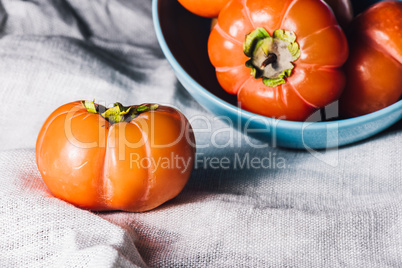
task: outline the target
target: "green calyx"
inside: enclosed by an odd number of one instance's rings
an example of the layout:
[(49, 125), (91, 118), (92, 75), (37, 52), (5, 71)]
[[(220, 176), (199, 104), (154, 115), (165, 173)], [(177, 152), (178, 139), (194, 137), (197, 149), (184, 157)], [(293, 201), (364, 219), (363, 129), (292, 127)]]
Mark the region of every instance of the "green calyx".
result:
[(262, 78), (263, 83), (267, 86), (274, 87), (286, 83), (285, 78), (290, 76), (294, 67), (292, 63), (300, 57), (301, 52), (298, 44), (296, 41), (296, 35), (292, 32), (279, 29), (275, 30), (271, 38), (269, 34), (264, 28), (259, 27), (246, 36), (245, 42), (243, 44), (243, 50), (246, 56), (250, 58), (245, 65), (251, 69), (250, 73), (255, 78)]
[(87, 109), (88, 112), (96, 114), (97, 112), (96, 104), (94, 103), (94, 99), (93, 101), (89, 101), (85, 100), (86, 101), (82, 101), (83, 106)]
[(279, 29), (276, 29), (273, 34), (273, 38), (278, 38), (286, 42), (288, 42), (288, 49), (292, 56), (292, 61), (296, 61), (300, 56), (301, 53), (300, 50), (298, 43), (296, 41), (296, 35), (291, 31), (287, 31)]
[(150, 104), (140, 105), (128, 106), (124, 106), (120, 103), (116, 102), (113, 107), (107, 109), (107, 108), (101, 105), (95, 104), (94, 101), (81, 101), (82, 105), (89, 113), (100, 114), (104, 118), (110, 123), (129, 122), (140, 114), (146, 112), (155, 110), (160, 106), (157, 104)]
[(270, 38), (270, 36), (269, 34), (264, 28), (260, 27), (255, 30), (247, 35), (246, 36), (245, 42), (243, 44), (243, 50), (246, 56), (248, 57), (252, 57), (254, 49), (258, 41), (262, 40), (266, 38)]

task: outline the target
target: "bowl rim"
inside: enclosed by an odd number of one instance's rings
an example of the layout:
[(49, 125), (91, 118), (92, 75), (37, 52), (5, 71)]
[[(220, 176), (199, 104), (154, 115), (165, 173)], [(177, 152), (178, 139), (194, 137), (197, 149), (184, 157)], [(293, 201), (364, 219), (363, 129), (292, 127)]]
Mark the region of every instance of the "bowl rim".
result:
[(280, 120), (281, 127), (292, 129), (300, 129), (301, 126), (308, 124), (310, 129), (328, 128), (329, 125), (338, 124), (336, 128), (343, 128), (370, 122), (399, 110), (401, 110), (402, 115), (402, 99), (393, 104), (380, 110), (368, 114), (350, 118), (323, 122), (306, 122), (277, 119), (253, 113), (231, 104), (213, 94), (202, 86), (189, 75), (175, 58), (169, 48), (164, 37), (160, 24), (158, 6), (159, 0), (152, 0), (152, 17), (156, 36), (163, 53), (173, 69), (180, 78), (186, 80), (184, 81), (194, 86), (195, 88), (201, 95), (217, 105), (222, 106), (231, 113), (236, 114), (236, 113), (246, 117), (248, 120), (255, 118), (271, 123), (275, 120)]

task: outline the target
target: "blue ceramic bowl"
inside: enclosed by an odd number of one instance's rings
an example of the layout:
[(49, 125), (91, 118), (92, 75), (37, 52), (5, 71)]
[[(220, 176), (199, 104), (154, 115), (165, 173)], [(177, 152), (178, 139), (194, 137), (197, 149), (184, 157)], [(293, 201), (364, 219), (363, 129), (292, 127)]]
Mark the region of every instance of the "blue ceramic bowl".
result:
[[(184, 87), (200, 104), (213, 113), (220, 116), (224, 115), (231, 119), (234, 125), (246, 133), (257, 137), (275, 146), (288, 147), (286, 148), (319, 149), (337, 147), (360, 141), (376, 134), (395, 123), (402, 118), (402, 100), (386, 108), (370, 114), (349, 119), (321, 121), (323, 111), (319, 111), (309, 122), (299, 122), (275, 119), (255, 114), (241, 109), (236, 106), (236, 96), (228, 94), (222, 89), (217, 81), (214, 69), (209, 61), (207, 53), (207, 41), (210, 28), (210, 20), (196, 16), (187, 11), (175, 0), (153, 0), (153, 20), (157, 38), (163, 53), (172, 67), (178, 79)], [(330, 119), (332, 113), (336, 115), (337, 104), (326, 108), (326, 119)]]

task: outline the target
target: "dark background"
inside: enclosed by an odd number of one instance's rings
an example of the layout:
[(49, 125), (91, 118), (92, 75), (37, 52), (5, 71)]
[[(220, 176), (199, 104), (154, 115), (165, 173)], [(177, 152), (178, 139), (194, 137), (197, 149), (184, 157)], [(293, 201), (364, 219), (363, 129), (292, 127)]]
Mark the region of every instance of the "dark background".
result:
[(355, 16), (356, 15), (357, 15), (366, 9), (373, 4), (379, 1), (377, 0), (364, 0), (366, 1), (358, 0), (351, 0)]

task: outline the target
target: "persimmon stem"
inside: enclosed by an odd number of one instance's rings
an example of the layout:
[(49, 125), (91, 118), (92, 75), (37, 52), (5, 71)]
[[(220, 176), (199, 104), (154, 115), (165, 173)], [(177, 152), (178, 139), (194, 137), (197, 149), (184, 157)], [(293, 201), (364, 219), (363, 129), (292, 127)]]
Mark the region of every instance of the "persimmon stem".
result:
[(275, 63), (277, 61), (277, 57), (276, 54), (272, 53), (268, 53), (267, 57), (266, 58), (261, 65), (261, 69), (265, 68), (267, 65)]
[(107, 109), (102, 106), (103, 110), (99, 109), (100, 105), (94, 103), (94, 101), (82, 101), (81, 103), (87, 111), (91, 113), (98, 114), (107, 120), (111, 124), (115, 123), (126, 122), (130, 121), (142, 113), (155, 110), (160, 106), (157, 104), (149, 104), (129, 106), (124, 106), (120, 103), (116, 102), (113, 107)]
[(298, 43), (296, 41), (296, 35), (292, 32), (279, 29), (275, 30), (272, 36), (263, 28), (259, 27), (247, 35), (243, 47), (244, 54), (251, 59), (246, 62), (246, 66), (250, 68), (251, 75), (257, 79), (262, 77), (262, 81), (266, 86), (273, 87), (286, 83), (285, 78), (290, 76), (294, 67), (293, 62), (299, 58), (301, 53)]

